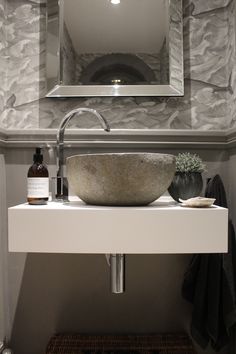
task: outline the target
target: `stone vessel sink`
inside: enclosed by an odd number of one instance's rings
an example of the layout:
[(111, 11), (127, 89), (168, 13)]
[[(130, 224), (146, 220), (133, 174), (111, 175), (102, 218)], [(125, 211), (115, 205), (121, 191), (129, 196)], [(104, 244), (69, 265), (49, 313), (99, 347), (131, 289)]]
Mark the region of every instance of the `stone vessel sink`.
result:
[(68, 180), (70, 189), (81, 199), (88, 204), (99, 205), (130, 206), (147, 205), (161, 196), (167, 189), (171, 183), (175, 173), (175, 157), (172, 155), (156, 153), (100, 153), (96, 154), (82, 154), (68, 157), (66, 163)]

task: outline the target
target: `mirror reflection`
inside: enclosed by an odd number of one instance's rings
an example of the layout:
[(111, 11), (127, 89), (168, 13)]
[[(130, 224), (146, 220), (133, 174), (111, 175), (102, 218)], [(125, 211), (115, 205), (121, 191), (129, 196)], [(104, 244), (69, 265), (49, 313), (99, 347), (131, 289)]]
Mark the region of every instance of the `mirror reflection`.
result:
[(180, 0), (59, 0), (59, 7), (56, 0), (48, 0), (47, 47), (47, 76), (49, 89), (54, 89), (47, 95), (52, 97), (56, 90), (56, 96), (111, 95), (183, 95), (182, 40), (182, 17)]
[(167, 37), (168, 33), (168, 10), (165, 0), (158, 1), (154, 0), (125, 0), (115, 3), (109, 0), (67, 0), (63, 2), (64, 12), (63, 38), (65, 54), (70, 60), (70, 71), (67, 64), (63, 66), (62, 81), (66, 84), (91, 85), (138, 84), (169, 84)]

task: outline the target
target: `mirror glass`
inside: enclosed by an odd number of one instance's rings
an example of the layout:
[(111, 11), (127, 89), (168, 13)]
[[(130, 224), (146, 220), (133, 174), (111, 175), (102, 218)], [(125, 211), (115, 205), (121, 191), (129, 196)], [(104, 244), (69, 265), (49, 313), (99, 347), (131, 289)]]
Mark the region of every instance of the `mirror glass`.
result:
[(183, 95), (183, 65), (182, 42), (182, 12), (180, 0), (62, 0), (48, 0), (47, 9), (47, 65), (48, 97), (89, 96), (129, 96), (144, 95), (164, 96), (171, 95), (175, 96)]

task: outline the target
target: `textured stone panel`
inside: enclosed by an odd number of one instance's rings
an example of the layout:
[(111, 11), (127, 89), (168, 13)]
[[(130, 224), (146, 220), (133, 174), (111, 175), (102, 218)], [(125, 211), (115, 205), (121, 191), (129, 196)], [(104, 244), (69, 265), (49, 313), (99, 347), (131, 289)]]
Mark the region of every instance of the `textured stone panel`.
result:
[(194, 15), (202, 13), (209, 12), (216, 9), (220, 9), (225, 7), (229, 5), (232, 1), (233, 0), (198, 0), (192, 2), (193, 14)]
[(186, 35), (189, 41), (185, 41), (185, 73), (186, 77), (191, 77), (191, 79), (213, 84), (222, 87), (226, 87), (228, 84), (228, 80), (227, 69), (231, 54), (228, 49), (231, 43), (230, 29), (231, 25), (230, 20), (233, 2), (230, 6), (209, 12), (211, 13), (194, 15), (190, 12), (185, 22)]
[(0, 0), (0, 83), (1, 81), (0, 90), (0, 114), (3, 110), (5, 105), (5, 101), (6, 81), (7, 61), (5, 50), (6, 51), (5, 21), (5, 0)]
[(17, 106), (37, 100), (45, 94), (46, 73), (45, 58), (45, 49), (46, 27), (45, 21), (46, 9), (45, 1), (30, 1), (16, 0), (18, 1), (7, 0), (7, 8), (6, 29), (8, 45), (9, 64), (8, 73), (8, 86), (9, 96), (15, 95), (15, 106)]
[[(184, 43), (185, 93), (184, 97), (169, 98), (147, 97), (104, 97), (65, 99), (45, 99), (45, 0), (7, 0), (8, 9), (5, 29), (7, 34), (9, 49), (9, 65), (7, 85), (1, 87), (0, 94), (0, 108), (5, 102), (5, 109), (0, 116), (0, 124), (6, 128), (19, 128), (24, 129), (39, 128), (57, 128), (63, 116), (71, 109), (83, 106), (95, 108), (104, 114), (112, 128), (127, 129), (195, 129), (199, 130), (226, 129), (235, 125), (236, 102), (235, 45), (235, 31), (234, 8), (235, 1), (225, 0), (220, 1), (214, 0), (183, 0), (184, 16)], [(97, 128), (97, 122), (84, 116), (77, 122), (73, 122), (73, 127), (90, 128)], [(3, 0), (0, 1), (0, 15), (2, 12), (2, 7)]]

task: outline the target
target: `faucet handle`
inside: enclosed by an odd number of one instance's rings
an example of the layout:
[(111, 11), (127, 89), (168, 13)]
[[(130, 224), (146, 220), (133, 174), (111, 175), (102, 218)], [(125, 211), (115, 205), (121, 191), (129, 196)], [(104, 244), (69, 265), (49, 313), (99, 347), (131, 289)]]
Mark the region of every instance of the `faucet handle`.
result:
[(52, 197), (52, 201), (64, 202), (68, 201), (68, 181), (66, 177), (57, 176), (51, 178), (51, 187)]

